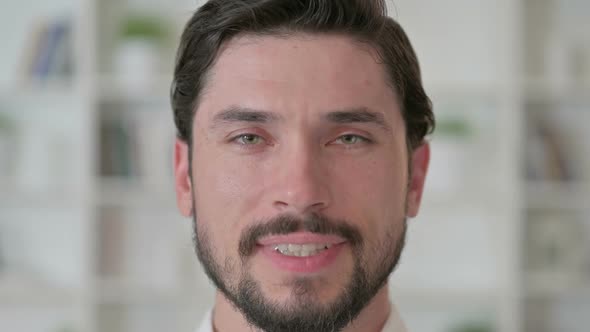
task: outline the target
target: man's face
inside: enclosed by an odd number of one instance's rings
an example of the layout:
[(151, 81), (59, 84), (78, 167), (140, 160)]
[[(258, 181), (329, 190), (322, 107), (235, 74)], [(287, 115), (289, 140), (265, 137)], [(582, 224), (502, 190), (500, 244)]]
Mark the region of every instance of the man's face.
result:
[(398, 98), (388, 83), (384, 69), (371, 49), (346, 37), (296, 35), (288, 37), (238, 37), (225, 45), (212, 69), (193, 123), (192, 164), (189, 168), (187, 144), (177, 140), (175, 155), (176, 184), (179, 206), (184, 215), (194, 215), (198, 255), (207, 272), (227, 298), (234, 302), (257, 326), (277, 319), (298, 321), (317, 320), (320, 315), (356, 315), (384, 283), (397, 261), (403, 245), (406, 218), (417, 214), (428, 157), (427, 144), (408, 157), (405, 137), (406, 133)]

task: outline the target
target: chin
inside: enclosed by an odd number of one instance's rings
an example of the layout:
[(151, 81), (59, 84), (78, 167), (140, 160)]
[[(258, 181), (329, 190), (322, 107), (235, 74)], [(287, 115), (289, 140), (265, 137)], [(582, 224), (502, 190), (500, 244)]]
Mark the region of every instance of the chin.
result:
[(306, 276), (302, 277), (291, 277), (281, 283), (272, 291), (267, 290), (267, 292), (263, 291), (265, 297), (275, 303), (281, 303), (287, 306), (292, 305), (298, 305), (305, 304), (317, 306), (318, 305), (329, 305), (339, 297), (346, 286), (346, 282), (340, 278), (336, 280), (329, 279), (324, 276)]

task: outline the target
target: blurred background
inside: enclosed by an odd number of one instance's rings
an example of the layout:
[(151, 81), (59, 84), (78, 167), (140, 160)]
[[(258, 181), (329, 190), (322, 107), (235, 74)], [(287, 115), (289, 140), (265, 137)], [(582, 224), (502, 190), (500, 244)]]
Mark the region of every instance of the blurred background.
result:
[[(168, 96), (175, 49), (181, 29), (202, 0), (1, 0), (0, 23), (0, 302), (0, 331), (47, 332), (122, 332), (193, 331), (212, 302), (213, 292), (192, 251), (190, 220), (181, 218), (175, 207), (171, 171), (171, 153), (174, 130)], [(587, 332), (590, 325), (590, 143), (590, 0), (396, 0), (389, 13), (405, 27), (421, 61), (426, 89), (433, 101), (439, 128), (432, 137), (432, 163), (420, 217), (410, 221), (408, 242), (401, 264), (391, 279), (391, 293), (411, 332)]]

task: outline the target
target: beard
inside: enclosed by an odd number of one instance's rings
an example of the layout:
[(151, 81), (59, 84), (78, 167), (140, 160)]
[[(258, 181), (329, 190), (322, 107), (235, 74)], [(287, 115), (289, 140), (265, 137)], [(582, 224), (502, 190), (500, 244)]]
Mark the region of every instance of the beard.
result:
[[(344, 220), (334, 220), (319, 214), (314, 214), (302, 218), (291, 215), (280, 215), (268, 220), (258, 222), (243, 231), (240, 237), (238, 252), (240, 258), (239, 262), (228, 258), (222, 263), (216, 260), (215, 255), (216, 250), (205, 227), (198, 225), (196, 213), (193, 213), (194, 244), (196, 253), (207, 275), (221, 293), (240, 311), (250, 324), (266, 332), (286, 332), (299, 331), (322, 332), (335, 332), (341, 330), (355, 319), (362, 310), (385, 284), (388, 278), (398, 263), (404, 246), (407, 224), (405, 219), (400, 223), (392, 223), (390, 228), (378, 242), (366, 242), (354, 224)], [(265, 297), (260, 284), (249, 272), (249, 259), (255, 252), (257, 240), (262, 237), (273, 234), (288, 234), (297, 231), (304, 231), (321, 234), (334, 234), (346, 239), (353, 256), (353, 265), (352, 274), (338, 296), (328, 303), (322, 304), (315, 291), (313, 278), (299, 277), (290, 281), (291, 293), (288, 303), (274, 301)]]

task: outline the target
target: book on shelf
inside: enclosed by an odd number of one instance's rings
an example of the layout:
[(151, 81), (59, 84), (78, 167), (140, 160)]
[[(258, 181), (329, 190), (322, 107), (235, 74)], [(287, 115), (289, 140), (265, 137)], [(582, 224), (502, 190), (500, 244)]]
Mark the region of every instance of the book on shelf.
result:
[(139, 175), (135, 161), (137, 153), (136, 148), (138, 143), (134, 142), (133, 128), (133, 124), (128, 121), (107, 120), (102, 122), (100, 128), (101, 158), (101, 175), (110, 176), (130, 177)]
[(536, 181), (563, 181), (565, 182), (575, 180), (577, 176), (574, 171), (571, 158), (568, 155), (567, 147), (562, 130), (558, 125), (543, 115), (544, 110), (531, 112), (535, 115), (528, 114), (528, 125), (526, 157), (526, 170), (528, 179)]
[(162, 184), (170, 181), (172, 172), (171, 163), (173, 140), (171, 132), (172, 124), (153, 118), (149, 115), (132, 116), (126, 115), (103, 118), (100, 127), (100, 176), (112, 176), (124, 178), (139, 178), (146, 183)]
[(590, 225), (585, 224), (586, 215), (558, 210), (530, 210), (527, 215), (525, 248), (526, 266), (526, 272), (535, 279), (549, 284), (558, 280), (581, 280), (586, 280), (590, 283), (590, 258), (586, 257), (590, 249)]
[(7, 112), (3, 112), (3, 107), (0, 103), (0, 184), (15, 174), (15, 147), (18, 144), (17, 137), (19, 129), (17, 122), (11, 114)]
[(100, 217), (101, 222), (97, 224), (98, 230), (98, 239), (97, 243), (98, 261), (97, 271), (99, 276), (104, 277), (109, 277), (120, 276), (123, 272), (125, 263), (122, 253), (127, 232), (121, 211), (112, 209), (102, 209)]
[(73, 58), (72, 25), (71, 20), (65, 18), (61, 19), (50, 19), (37, 21), (31, 29), (28, 38), (28, 44), (25, 50), (21, 67), (21, 76), (24, 77), (25, 83), (36, 82), (44, 82), (50, 79), (60, 80), (70, 78), (73, 72)]
[[(96, 244), (97, 262), (95, 270), (96, 276), (107, 293), (116, 293), (122, 290), (174, 292), (182, 280), (181, 267), (182, 260), (178, 254), (184, 249), (188, 249), (178, 242), (179, 236), (178, 229), (170, 226), (169, 222), (171, 213), (165, 212), (161, 213), (130, 207), (100, 207), (97, 225), (97, 240)], [(190, 239), (190, 234), (186, 237)]]

